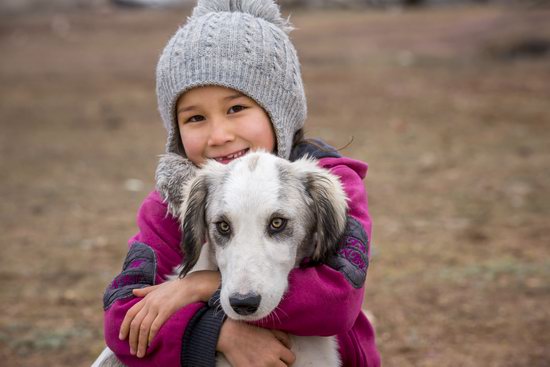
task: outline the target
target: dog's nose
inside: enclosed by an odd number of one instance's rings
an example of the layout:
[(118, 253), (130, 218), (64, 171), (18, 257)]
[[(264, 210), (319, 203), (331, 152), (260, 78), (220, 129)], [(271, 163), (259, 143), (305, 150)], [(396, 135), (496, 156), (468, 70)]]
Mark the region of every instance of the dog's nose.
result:
[(229, 301), (231, 306), (236, 313), (243, 316), (253, 314), (259, 307), (261, 300), (261, 296), (254, 293), (242, 294), (234, 293), (229, 297)]

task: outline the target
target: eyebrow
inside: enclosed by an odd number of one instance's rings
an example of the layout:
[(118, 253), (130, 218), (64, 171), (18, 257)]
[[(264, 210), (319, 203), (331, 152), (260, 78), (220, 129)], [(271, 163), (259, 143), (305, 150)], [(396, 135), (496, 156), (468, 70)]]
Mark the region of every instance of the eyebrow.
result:
[(245, 97), (245, 95), (239, 92), (238, 92), (234, 94), (223, 98), (225, 99), (223, 100), (229, 100), (236, 99), (241, 97)]
[[(225, 100), (223, 101), (228, 101), (242, 97), (247, 97), (243, 94), (238, 92), (236, 93), (223, 98)], [(190, 105), (192, 106), (183, 107), (177, 110), (177, 114), (178, 114), (192, 110), (197, 109), (198, 107), (194, 105)]]
[(180, 113), (185, 112), (196, 109), (197, 107), (193, 105), (193, 106), (184, 107), (177, 110), (177, 114), (179, 115)]

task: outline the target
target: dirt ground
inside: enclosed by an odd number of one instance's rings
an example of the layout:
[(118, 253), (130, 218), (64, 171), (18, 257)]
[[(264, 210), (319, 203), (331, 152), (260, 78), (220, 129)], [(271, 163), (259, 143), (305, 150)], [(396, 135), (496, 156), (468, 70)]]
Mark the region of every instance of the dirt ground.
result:
[[(415, 11), (294, 12), (291, 18), (297, 28), (292, 36), (301, 58), (309, 104), (308, 135), (322, 137), (339, 148), (353, 141), (342, 153), (367, 161), (370, 166), (366, 181), (374, 223), (373, 252), (364, 305), (374, 314), (378, 341), (385, 366), (550, 366), (550, 116), (550, 9), (468, 7), (428, 9)], [(2, 254), (0, 258), (0, 363), (4, 366), (87, 366), (102, 349), (102, 293), (107, 284), (120, 269), (126, 250), (126, 240), (137, 230), (133, 218), (142, 199), (152, 187), (157, 155), (164, 151), (165, 133), (157, 112), (154, 91), (154, 70), (161, 48), (187, 14), (173, 11), (132, 11), (103, 8), (97, 11), (0, 16), (0, 224)]]

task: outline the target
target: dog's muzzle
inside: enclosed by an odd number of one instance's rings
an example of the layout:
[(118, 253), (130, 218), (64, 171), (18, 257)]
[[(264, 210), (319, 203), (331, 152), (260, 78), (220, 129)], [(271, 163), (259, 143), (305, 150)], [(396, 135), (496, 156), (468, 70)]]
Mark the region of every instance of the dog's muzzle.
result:
[(252, 314), (258, 310), (261, 300), (261, 295), (253, 293), (249, 293), (244, 295), (237, 293), (233, 293), (229, 298), (229, 302), (233, 310), (238, 314), (244, 316)]

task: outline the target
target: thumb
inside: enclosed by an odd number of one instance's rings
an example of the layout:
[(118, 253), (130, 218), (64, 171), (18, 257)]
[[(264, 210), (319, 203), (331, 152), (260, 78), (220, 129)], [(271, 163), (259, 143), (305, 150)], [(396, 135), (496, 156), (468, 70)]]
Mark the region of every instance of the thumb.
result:
[(150, 286), (142, 288), (137, 288), (132, 290), (134, 296), (140, 297), (144, 297), (153, 291), (157, 288), (158, 288), (158, 285), (154, 285), (156, 286)]

